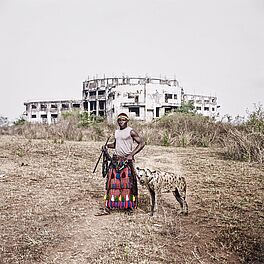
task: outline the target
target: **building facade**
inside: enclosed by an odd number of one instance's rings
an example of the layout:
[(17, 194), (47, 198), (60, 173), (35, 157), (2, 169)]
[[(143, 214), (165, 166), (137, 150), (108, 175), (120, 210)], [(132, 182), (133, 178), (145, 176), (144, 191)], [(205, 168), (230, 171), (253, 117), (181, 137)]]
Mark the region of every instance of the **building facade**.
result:
[(196, 95), (188, 94), (184, 94), (183, 97), (183, 102), (187, 103), (189, 102), (193, 104), (195, 111), (199, 114), (206, 116), (216, 117), (218, 113), (218, 109), (219, 107), (217, 104), (217, 97), (210, 96)]
[(122, 78), (113, 77), (111, 78), (95, 78), (83, 81), (82, 100), (52, 101), (48, 101), (30, 102), (24, 103), (26, 107), (26, 119), (30, 122), (55, 123), (63, 112), (74, 110), (85, 111), (96, 116), (102, 116), (106, 117), (109, 123), (114, 121), (119, 113), (123, 112), (135, 120), (148, 121), (158, 118), (171, 111), (178, 108), (184, 103), (191, 102), (195, 107), (197, 113), (209, 116), (217, 116), (217, 99), (216, 97), (185, 94), (183, 88), (179, 86), (179, 82), (175, 79), (140, 77), (120, 77)]
[(83, 110), (83, 105), (82, 100), (65, 100), (61, 101), (35, 101), (25, 102), (24, 105), (26, 106), (26, 110), (25, 115), (27, 121), (34, 123), (47, 123), (49, 124), (56, 123), (63, 112), (71, 111), (76, 110)]
[(106, 116), (108, 123), (115, 119), (119, 112), (123, 112), (136, 120), (149, 121), (161, 116), (168, 112), (181, 106), (183, 91), (176, 80), (172, 80), (152, 78), (139, 78), (124, 77), (120, 78), (108, 78), (87, 80), (83, 84), (83, 92), (84, 110), (94, 114), (97, 116)]

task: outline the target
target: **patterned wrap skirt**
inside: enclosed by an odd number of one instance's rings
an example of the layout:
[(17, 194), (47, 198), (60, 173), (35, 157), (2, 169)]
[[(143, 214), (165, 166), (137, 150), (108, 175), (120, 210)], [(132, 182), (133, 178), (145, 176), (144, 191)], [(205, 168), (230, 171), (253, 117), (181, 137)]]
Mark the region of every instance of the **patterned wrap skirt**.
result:
[(105, 202), (105, 206), (110, 209), (134, 209), (137, 207), (138, 195), (136, 174), (134, 169), (133, 162), (129, 161), (124, 158), (118, 158), (114, 156), (109, 169), (107, 177), (106, 186), (106, 193), (104, 198)]

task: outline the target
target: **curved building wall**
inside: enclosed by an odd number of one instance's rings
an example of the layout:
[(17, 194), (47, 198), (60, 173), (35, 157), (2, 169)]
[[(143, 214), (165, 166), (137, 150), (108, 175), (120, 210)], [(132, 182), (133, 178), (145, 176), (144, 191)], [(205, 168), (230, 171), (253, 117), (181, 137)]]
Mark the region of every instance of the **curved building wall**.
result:
[(150, 121), (154, 118), (160, 117), (167, 112), (180, 106), (182, 101), (182, 89), (179, 85), (177, 80), (172, 80), (152, 78), (134, 78), (125, 77), (121, 78), (108, 78), (88, 80), (83, 83), (83, 98), (87, 111), (96, 115), (105, 115), (110, 123), (117, 118), (116, 117), (119, 113), (123, 112), (127, 114), (132, 118), (138, 120)]

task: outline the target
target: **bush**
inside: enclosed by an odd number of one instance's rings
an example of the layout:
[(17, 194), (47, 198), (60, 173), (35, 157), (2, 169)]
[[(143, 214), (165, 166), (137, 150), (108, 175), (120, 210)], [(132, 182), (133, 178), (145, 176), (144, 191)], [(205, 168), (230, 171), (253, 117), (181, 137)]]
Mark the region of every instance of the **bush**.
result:
[(224, 154), (227, 157), (234, 160), (253, 161), (260, 163), (264, 163), (264, 110), (261, 104), (257, 106), (255, 106), (255, 110), (248, 115), (247, 121), (239, 125), (229, 127), (229, 128), (223, 138)]
[(194, 104), (191, 102), (185, 102), (187, 103), (183, 103), (179, 108), (175, 110), (175, 112), (184, 113), (190, 113), (195, 114), (196, 112)]
[(262, 105), (260, 103), (259, 105), (255, 105), (255, 110), (252, 112), (248, 114), (248, 122), (247, 120), (246, 125), (252, 132), (256, 132), (259, 133), (264, 134), (264, 109)]
[(17, 126), (25, 124), (26, 122), (25, 118), (21, 116), (21, 117), (18, 118), (14, 123), (15, 126)]
[(105, 118), (100, 116), (96, 116), (92, 114), (90, 114), (87, 112), (83, 112), (79, 114), (79, 122), (80, 126), (85, 127), (93, 126), (94, 124), (101, 123), (105, 121)]
[(221, 126), (217, 125), (213, 119), (192, 113), (187, 113), (175, 112), (168, 115), (164, 116), (150, 124), (145, 124), (152, 133), (148, 135), (148, 141), (150, 144), (167, 145), (163, 142), (169, 140), (169, 144), (175, 146), (198, 146), (207, 147), (212, 145), (217, 144), (218, 139), (217, 135), (221, 132)]
[(224, 152), (225, 156), (231, 159), (237, 160), (248, 161), (255, 161), (259, 163), (263, 163), (264, 161), (263, 157), (264, 151), (264, 134), (258, 133), (248, 133), (244, 131), (240, 131), (236, 128), (232, 128), (228, 130), (226, 135), (224, 139)]

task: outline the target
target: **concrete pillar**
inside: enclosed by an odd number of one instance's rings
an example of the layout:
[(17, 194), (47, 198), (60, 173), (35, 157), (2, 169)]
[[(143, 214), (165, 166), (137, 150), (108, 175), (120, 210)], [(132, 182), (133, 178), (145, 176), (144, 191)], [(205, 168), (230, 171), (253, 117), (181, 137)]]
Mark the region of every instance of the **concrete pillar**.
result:
[(98, 90), (96, 90), (96, 116), (99, 116), (99, 101), (98, 94)]
[(90, 103), (89, 98), (87, 102), (88, 102), (88, 112), (90, 115)]

